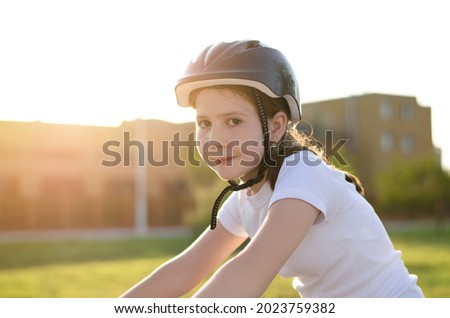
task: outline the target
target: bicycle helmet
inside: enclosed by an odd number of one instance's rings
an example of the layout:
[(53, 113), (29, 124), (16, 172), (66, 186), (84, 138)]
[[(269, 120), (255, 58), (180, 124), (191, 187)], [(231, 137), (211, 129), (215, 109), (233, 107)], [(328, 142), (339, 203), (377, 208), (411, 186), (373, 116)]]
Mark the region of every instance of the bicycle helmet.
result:
[(253, 87), (273, 98), (284, 97), (288, 103), (292, 122), (300, 121), (301, 117), (300, 97), (296, 77), (288, 61), (281, 52), (254, 40), (243, 40), (245, 41), (223, 42), (209, 46), (203, 50), (199, 56), (189, 64), (182, 78), (178, 80), (175, 90), (179, 106), (191, 106), (190, 95), (196, 89), (218, 85), (241, 85)]

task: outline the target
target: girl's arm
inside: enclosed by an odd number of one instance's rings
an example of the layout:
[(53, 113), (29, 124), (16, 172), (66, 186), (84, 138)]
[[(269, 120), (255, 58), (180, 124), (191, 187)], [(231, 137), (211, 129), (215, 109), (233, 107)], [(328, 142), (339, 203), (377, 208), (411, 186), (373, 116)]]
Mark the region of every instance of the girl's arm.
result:
[(233, 235), (229, 232), (218, 221), (218, 225), (214, 231), (207, 229), (193, 244), (180, 254), (162, 265), (136, 285), (119, 297), (180, 297), (192, 289), (239, 246), (246, 238)]
[(283, 265), (298, 246), (318, 216), (320, 211), (308, 203), (298, 199), (284, 199), (274, 203), (270, 209), (266, 218), (257, 234), (242, 252), (222, 266), (200, 290), (193, 297), (260, 297), (264, 292)]

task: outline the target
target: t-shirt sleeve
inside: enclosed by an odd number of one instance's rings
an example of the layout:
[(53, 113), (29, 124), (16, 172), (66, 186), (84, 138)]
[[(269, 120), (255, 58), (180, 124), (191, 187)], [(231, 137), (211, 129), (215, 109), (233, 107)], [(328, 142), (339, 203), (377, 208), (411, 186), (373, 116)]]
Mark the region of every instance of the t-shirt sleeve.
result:
[(248, 235), (243, 226), (240, 215), (239, 200), (238, 192), (233, 192), (227, 199), (223, 204), (220, 209), (218, 215), (218, 220), (228, 231), (234, 235), (243, 237), (247, 237)]
[(303, 151), (286, 158), (280, 170), (272, 197), (269, 204), (269, 207), (278, 200), (289, 198), (293, 198), (302, 200), (316, 207), (321, 213), (314, 224), (320, 224), (326, 221), (328, 217), (328, 211), (327, 207), (328, 197), (328, 189), (330, 168), (318, 157), (308, 151)]

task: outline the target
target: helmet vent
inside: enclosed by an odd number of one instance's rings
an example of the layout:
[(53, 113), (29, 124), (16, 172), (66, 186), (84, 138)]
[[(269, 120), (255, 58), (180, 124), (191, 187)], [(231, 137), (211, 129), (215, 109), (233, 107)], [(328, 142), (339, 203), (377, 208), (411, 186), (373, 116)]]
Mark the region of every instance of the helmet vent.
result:
[(261, 47), (260, 41), (254, 40), (250, 41), (237, 41), (229, 47), (226, 51), (227, 52), (225, 58), (230, 58), (240, 54), (248, 50), (257, 48)]
[(252, 41), (248, 41), (247, 45), (247, 49), (250, 49), (257, 48), (261, 47), (260, 42), (261, 41), (257, 41), (256, 40)]

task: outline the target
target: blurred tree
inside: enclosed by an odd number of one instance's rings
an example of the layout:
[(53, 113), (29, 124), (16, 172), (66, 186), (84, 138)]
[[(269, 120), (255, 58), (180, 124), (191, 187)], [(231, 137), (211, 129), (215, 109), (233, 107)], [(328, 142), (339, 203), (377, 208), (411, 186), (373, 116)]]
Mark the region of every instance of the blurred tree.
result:
[(450, 176), (448, 172), (443, 170), (433, 157), (420, 160), (408, 162), (398, 162), (393, 164), (378, 176), (376, 184), (377, 190), (377, 204), (378, 211), (382, 211), (383, 216), (394, 218), (436, 218), (439, 220), (445, 219), (450, 203)]

